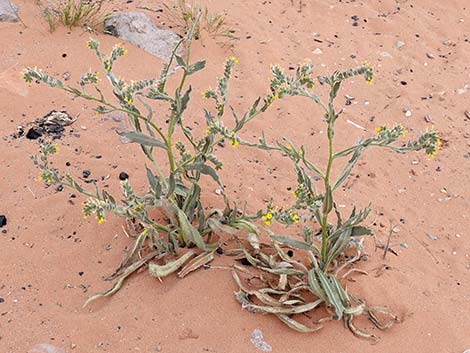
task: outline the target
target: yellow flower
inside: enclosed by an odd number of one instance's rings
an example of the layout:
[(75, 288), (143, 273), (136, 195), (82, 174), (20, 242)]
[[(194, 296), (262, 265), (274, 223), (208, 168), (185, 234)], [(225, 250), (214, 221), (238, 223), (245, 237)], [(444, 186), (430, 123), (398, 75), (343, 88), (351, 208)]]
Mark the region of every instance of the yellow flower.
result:
[(201, 97), (204, 99), (207, 99), (207, 91), (202, 91), (201, 93)]
[(230, 143), (233, 147), (237, 147), (239, 145), (239, 141), (238, 141), (234, 139), (232, 139), (231, 141), (230, 139)]
[(268, 212), (266, 216), (267, 219), (270, 220), (274, 217), (273, 216), (272, 212)]
[(55, 152), (54, 150), (53, 154), (58, 154), (60, 149), (59, 148), (57, 144), (53, 144), (52, 147), (53, 145)]
[(379, 133), (386, 130), (386, 126), (379, 126), (381, 127), (376, 127), (374, 130), (378, 133)]
[(123, 50), (123, 55), (127, 55), (128, 54), (128, 50), (126, 49)]
[(239, 63), (238, 59), (234, 56), (230, 56), (229, 60), (235, 64), (238, 64)]
[(292, 213), (291, 215), (290, 213), (290, 217), (293, 222), (296, 223), (299, 221), (299, 217), (296, 213)]

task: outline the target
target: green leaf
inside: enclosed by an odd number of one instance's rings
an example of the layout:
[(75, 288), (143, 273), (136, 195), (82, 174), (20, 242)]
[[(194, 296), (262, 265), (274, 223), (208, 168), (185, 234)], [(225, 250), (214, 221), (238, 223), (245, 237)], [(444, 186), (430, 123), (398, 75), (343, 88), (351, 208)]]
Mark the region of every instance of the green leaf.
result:
[(158, 147), (166, 150), (167, 148), (165, 144), (160, 140), (156, 138), (146, 135), (140, 132), (124, 132), (118, 133), (118, 134), (127, 138), (133, 142), (146, 146)]
[(285, 245), (295, 249), (310, 250), (314, 250), (313, 247), (308, 244), (298, 240), (293, 239), (289, 237), (283, 236), (274, 236), (274, 235), (270, 237), (272, 240), (277, 242), (283, 245)]
[(356, 226), (352, 227), (352, 232), (351, 236), (356, 236), (371, 235), (372, 233), (372, 231), (366, 227), (362, 226)]
[(175, 191), (176, 186), (176, 182), (175, 179), (174, 174), (170, 174), (169, 178), (168, 179), (168, 187), (166, 197), (169, 198), (170, 198)]
[(151, 188), (155, 194), (155, 195), (158, 199), (160, 198), (162, 193), (162, 189), (159, 181), (154, 175), (150, 169), (146, 166), (145, 165), (148, 180), (151, 187)]
[(175, 59), (176, 59), (178, 65), (182, 67), (186, 67), (186, 64), (181, 56), (177, 55), (175, 55)]
[(187, 70), (187, 75), (190, 75), (195, 73), (201, 70), (205, 67), (206, 61), (204, 60), (200, 61), (198, 61), (195, 63), (190, 65)]
[(331, 211), (333, 207), (333, 201), (332, 190), (330, 185), (328, 185), (326, 190), (323, 202), (323, 214), (329, 214)]
[(311, 269), (308, 273), (308, 283), (310, 291), (319, 298), (325, 300), (326, 300), (326, 296), (316, 275), (315, 269)]
[(197, 229), (190, 223), (185, 214), (183, 210), (177, 208), (177, 214), (179, 226), (179, 232), (180, 236), (184, 239), (186, 243), (190, 242), (196, 245), (200, 249), (205, 251), (209, 251), (214, 249), (218, 247), (218, 243), (209, 245), (205, 243), (201, 235)]
[(328, 299), (328, 301), (335, 309), (336, 314), (334, 318), (335, 320), (339, 320), (342, 318), (344, 310), (345, 309), (339, 295), (331, 285), (330, 281), (327, 275), (324, 274), (320, 269), (316, 269), (315, 272), (319, 279), (321, 286), (325, 293)]
[(220, 186), (222, 186), (221, 182), (215, 170), (210, 166), (205, 164), (199, 163), (193, 163), (185, 166), (186, 171), (187, 170), (196, 170), (203, 174), (211, 176)]

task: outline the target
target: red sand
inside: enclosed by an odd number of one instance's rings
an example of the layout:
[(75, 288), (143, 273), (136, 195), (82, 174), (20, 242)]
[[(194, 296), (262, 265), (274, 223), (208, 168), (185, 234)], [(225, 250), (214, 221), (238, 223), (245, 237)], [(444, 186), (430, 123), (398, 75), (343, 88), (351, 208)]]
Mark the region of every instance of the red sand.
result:
[[(209, 1), (210, 10), (225, 12), (241, 38), (234, 51), (240, 61), (231, 84), (232, 103), (238, 111), (246, 110), (254, 99), (268, 90), (269, 64), (278, 63), (286, 68), (311, 57), (319, 74), (358, 65), (367, 59), (378, 73), (374, 86), (365, 86), (361, 80), (345, 84), (341, 93), (355, 96), (354, 105), (347, 106), (337, 129), (338, 145), (346, 145), (373, 132), (374, 127), (385, 124), (401, 123), (413, 129), (410, 136), (433, 125), (447, 142), (438, 157), (431, 160), (420, 154), (399, 155), (384, 151), (369, 151), (346, 184), (350, 187), (344, 194), (338, 193), (339, 202), (349, 208), (353, 203), (365, 207), (370, 200), (378, 216), (374, 230), (382, 242), (388, 234), (389, 219), (400, 227), (391, 242), (400, 256), (389, 255), (383, 261), (381, 251), (375, 251), (373, 239), (366, 240), (370, 260), (360, 265), (370, 276), (356, 276), (348, 288), (374, 305), (387, 305), (402, 318), (402, 323), (383, 333), (377, 345), (355, 337), (339, 323), (330, 323), (317, 334), (298, 334), (270, 316), (254, 315), (241, 309), (231, 293), (236, 289), (228, 270), (216, 269), (195, 272), (182, 281), (170, 276), (161, 283), (145, 273), (134, 275), (116, 295), (81, 309), (86, 297), (110, 285), (101, 279), (117, 266), (129, 241), (121, 230), (122, 220), (109, 218), (102, 226), (81, 217), (81, 198), (70, 199), (70, 190), (56, 193), (35, 180), (38, 174), (28, 156), (37, 152), (38, 144), (24, 138), (11, 141), (0, 140), (0, 213), (8, 216), (7, 234), (0, 233), (0, 298), (0, 352), (25, 352), (37, 343), (50, 343), (69, 352), (216, 352), (220, 353), (257, 352), (248, 337), (255, 328), (260, 328), (274, 352), (383, 352), (432, 352), (461, 353), (470, 347), (469, 216), (470, 122), (463, 112), (470, 109), (470, 91), (455, 91), (470, 83), (470, 4), (464, 0), (303, 1), (302, 13), (297, 11), (299, 0), (263, 1)], [(80, 100), (72, 101), (62, 92), (35, 85), (30, 88), (18, 79), (21, 68), (35, 65), (56, 76), (70, 70), (72, 82), (85, 70), (98, 68), (98, 62), (85, 47), (89, 34), (77, 28), (70, 32), (61, 27), (51, 35), (34, 1), (17, 1), (27, 29), (18, 24), (0, 24), (0, 109), (2, 138), (53, 109), (64, 109), (80, 118), (73, 125), (74, 134), (68, 134), (60, 140), (60, 154), (54, 158), (54, 165), (79, 177), (83, 169), (90, 169), (93, 177), (110, 175), (110, 190), (117, 194), (119, 171), (127, 171), (136, 187), (145, 185), (143, 159), (137, 146), (121, 144), (112, 128), (116, 122), (98, 122), (89, 104)], [(276, 155), (229, 146), (220, 152), (226, 164), (222, 176), (233, 200), (250, 200), (251, 212), (263, 206), (263, 200), (272, 197), (280, 204), (290, 197), (286, 188), (296, 182), (287, 162)], [(308, 154), (324, 162), (324, 127), (317, 109), (304, 100), (284, 99), (269, 112), (251, 124), (246, 139), (264, 130), (271, 140), (284, 135), (305, 144)], [(207, 69), (193, 78), (194, 93), (187, 122), (203, 124), (202, 105), (198, 92), (214, 84), (228, 53), (207, 36), (195, 45), (193, 59), (207, 58)], [(118, 62), (117, 71), (128, 80), (157, 75), (161, 61), (128, 44), (129, 55)], [(119, 40), (110, 36), (96, 35), (106, 50)], [(211, 205), (221, 204), (220, 198), (211, 194), (205, 198)], [(130, 8), (141, 5), (158, 7), (150, 2), (136, 0)], [(347, 119), (366, 128), (367, 133), (347, 123)], [(214, 264), (229, 264), (229, 259), (219, 258)], [(412, 117), (404, 117), (404, 107), (412, 111)], [(359, 16), (358, 26), (353, 26), (352, 15)], [(397, 49), (396, 41), (404, 41), (405, 47)], [(366, 321), (359, 326), (373, 330)], [(319, 47), (323, 54), (312, 54)], [(439, 237), (432, 241), (428, 234)]]

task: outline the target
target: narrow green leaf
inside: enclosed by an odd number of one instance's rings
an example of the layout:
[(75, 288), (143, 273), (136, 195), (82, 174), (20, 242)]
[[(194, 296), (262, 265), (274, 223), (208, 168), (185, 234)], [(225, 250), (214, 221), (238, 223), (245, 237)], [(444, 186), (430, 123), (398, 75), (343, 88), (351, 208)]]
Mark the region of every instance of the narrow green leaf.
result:
[(146, 146), (158, 147), (166, 150), (167, 148), (165, 144), (160, 140), (156, 138), (146, 135), (140, 132), (122, 132), (118, 133), (118, 134), (127, 138), (133, 142)]
[(190, 65), (187, 70), (187, 75), (191, 75), (201, 70), (205, 67), (206, 63), (205, 59), (201, 61), (197, 61), (196, 63)]
[(338, 294), (332, 287), (328, 277), (318, 268), (315, 272), (319, 280), (320, 280), (321, 286), (325, 293), (328, 299), (328, 301), (335, 309), (336, 314), (334, 318), (335, 320), (339, 320), (342, 318), (344, 310), (344, 306)]
[(286, 236), (273, 236), (275, 235), (271, 236), (271, 239), (283, 245), (285, 245), (295, 249), (309, 250), (313, 250), (312, 246), (308, 244), (298, 240), (296, 240)]

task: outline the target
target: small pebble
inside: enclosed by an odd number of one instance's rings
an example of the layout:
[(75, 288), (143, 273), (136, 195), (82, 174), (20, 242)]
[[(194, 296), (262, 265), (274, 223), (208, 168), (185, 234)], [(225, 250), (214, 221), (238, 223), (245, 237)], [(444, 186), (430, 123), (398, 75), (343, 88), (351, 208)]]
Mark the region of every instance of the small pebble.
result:
[(430, 234), (427, 233), (428, 238), (434, 241), (439, 239), (436, 235)]
[(0, 215), (0, 228), (7, 225), (7, 219), (5, 215)]
[(121, 172), (119, 175), (119, 180), (124, 181), (124, 180), (128, 180), (129, 179), (129, 175), (125, 172)]
[(85, 177), (85, 179), (89, 177), (91, 174), (92, 173), (88, 170), (83, 170), (82, 175), (84, 179)]
[(317, 49), (313, 50), (313, 54), (317, 55), (321, 55), (323, 53), (321, 49), (319, 48), (315, 48)]
[(402, 41), (397, 41), (396, 44), (396, 48), (398, 49), (402, 49), (405, 45), (406, 44)]

